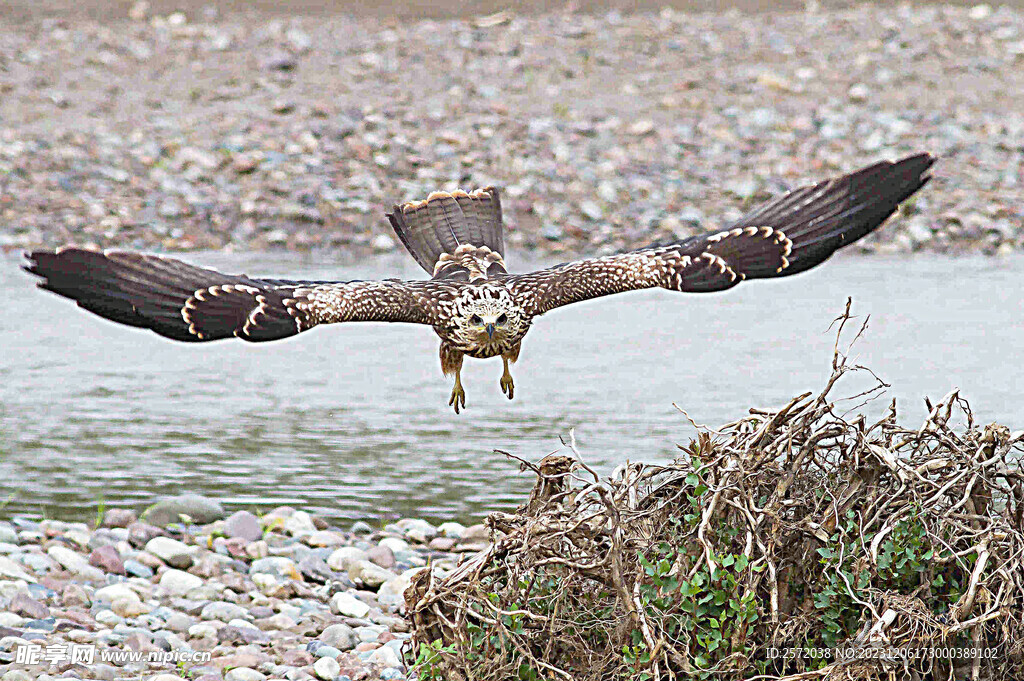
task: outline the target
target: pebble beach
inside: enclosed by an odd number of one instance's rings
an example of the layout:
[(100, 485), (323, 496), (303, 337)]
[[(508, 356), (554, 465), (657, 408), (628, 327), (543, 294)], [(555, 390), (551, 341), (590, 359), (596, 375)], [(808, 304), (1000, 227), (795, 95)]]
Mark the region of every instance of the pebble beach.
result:
[(894, 222), (857, 246), (861, 251), (1008, 252), (1024, 245), (1024, 67), (1024, 12), (1010, 7), (889, 4), (777, 11), (692, 13), (667, 8), (630, 14), (619, 11), (518, 13), (507, 11), (448, 19), (393, 19), (337, 13), (293, 17), (206, 6), (157, 13), (142, 1), (100, 21), (86, 15), (39, 13), (0, 20), (0, 247), (11, 250), (70, 243), (164, 251), (206, 249), (327, 251), (346, 257), (397, 248), (383, 211), (441, 188), (501, 185), (510, 247), (546, 255), (602, 253), (685, 236), (726, 223), (766, 197), (879, 160), (926, 149), (940, 157), (933, 184)]
[[(361, 521), (343, 529), (301, 510), (283, 506), (259, 517), (245, 510), (227, 514), (218, 502), (191, 494), (159, 502), (138, 519), (133, 511), (119, 508), (104, 512), (100, 526), (20, 517), (0, 522), (0, 680), (25, 681), (64, 678), (220, 681), (409, 679), (403, 647), (408, 637), (403, 592), (418, 569), (450, 570), (463, 558), (487, 546), (489, 536), (483, 525), (467, 527), (453, 521), (435, 526), (423, 520), (403, 519), (376, 529)], [(94, 650), (87, 664), (67, 659), (75, 647)], [(38, 648), (35, 661), (27, 656), (33, 645)], [(140, 653), (132, 660), (123, 651)]]

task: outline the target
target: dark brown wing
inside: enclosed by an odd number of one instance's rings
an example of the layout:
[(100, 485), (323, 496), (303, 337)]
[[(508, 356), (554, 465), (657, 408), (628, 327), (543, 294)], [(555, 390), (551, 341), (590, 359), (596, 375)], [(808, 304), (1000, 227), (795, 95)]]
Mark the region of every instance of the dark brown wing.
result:
[(382, 321), (436, 324), (438, 295), (444, 291), (430, 282), (368, 281), (338, 282), (302, 282), (251, 278), (245, 275), (230, 275), (189, 265), (173, 258), (122, 251), (104, 251), (67, 247), (52, 251), (36, 251), (26, 255), (30, 261), (25, 270), (41, 278), (40, 287), (76, 301), (80, 307), (108, 319), (131, 326), (146, 328), (166, 337), (182, 341), (207, 341), (235, 337), (250, 341), (266, 341), (289, 337), (319, 324), (353, 321)]
[(920, 189), (931, 178), (925, 174), (935, 160), (929, 154), (919, 154), (894, 162), (881, 162), (845, 176), (797, 189), (756, 209), (726, 230), (698, 235), (678, 243), (604, 257), (582, 260), (527, 274), (509, 276), (509, 284), (528, 313), (536, 316), (556, 307), (601, 296), (633, 290), (658, 287), (687, 292), (723, 291), (746, 279), (789, 276), (818, 265), (838, 249), (856, 241), (877, 228), (898, 209), (899, 204)]

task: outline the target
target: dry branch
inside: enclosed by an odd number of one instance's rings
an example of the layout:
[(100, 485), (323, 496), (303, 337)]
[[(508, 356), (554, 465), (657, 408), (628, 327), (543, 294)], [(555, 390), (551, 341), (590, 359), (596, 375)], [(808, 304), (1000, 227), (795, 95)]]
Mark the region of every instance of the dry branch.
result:
[(875, 379), (874, 388), (848, 399), (872, 398), (887, 386), (864, 368), (849, 365), (840, 341), (851, 319), (849, 303), (838, 324), (831, 376), (819, 395), (803, 394), (777, 411), (752, 409), (749, 416), (712, 431), (703, 429), (672, 465), (626, 464), (604, 479), (584, 464), (573, 437), (567, 444), (571, 456), (555, 454), (525, 466), (539, 476), (534, 492), (516, 514), (491, 514), (492, 546), (448, 574), (424, 569), (406, 592), (421, 676), (458, 680), (557, 679), (770, 679), (929, 680), (969, 678), (1002, 681), (1024, 678), (1024, 487), (1020, 464), (1024, 434), (996, 424), (978, 427), (966, 401), (953, 391), (931, 406), (924, 424), (912, 429), (897, 424), (895, 402), (876, 424), (837, 411), (831, 392), (846, 374), (861, 370)]

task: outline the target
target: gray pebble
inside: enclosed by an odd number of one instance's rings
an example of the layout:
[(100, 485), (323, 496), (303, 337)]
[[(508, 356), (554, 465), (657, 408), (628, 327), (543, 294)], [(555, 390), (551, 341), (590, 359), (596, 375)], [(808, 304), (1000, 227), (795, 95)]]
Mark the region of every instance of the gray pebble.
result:
[(361, 639), (353, 628), (343, 623), (339, 623), (331, 625), (324, 629), (319, 638), (326, 644), (343, 651), (352, 650)]

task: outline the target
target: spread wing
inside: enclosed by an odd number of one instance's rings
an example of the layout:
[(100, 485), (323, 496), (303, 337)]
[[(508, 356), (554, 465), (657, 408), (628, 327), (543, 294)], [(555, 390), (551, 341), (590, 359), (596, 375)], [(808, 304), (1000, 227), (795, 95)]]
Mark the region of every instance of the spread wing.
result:
[(66, 246), (55, 251), (37, 251), (27, 254), (30, 263), (23, 269), (41, 278), (40, 287), (76, 301), (80, 307), (115, 322), (153, 330), (160, 335), (180, 341), (207, 341), (235, 337), (250, 341), (266, 341), (289, 337), (320, 324), (355, 321), (379, 321), (433, 324), (437, 321), (438, 295), (444, 292), (433, 282), (367, 281), (337, 282), (306, 282), (251, 278), (245, 275), (230, 275), (190, 265), (175, 259), (126, 251), (99, 251)]
[(626, 253), (577, 261), (522, 275), (510, 275), (508, 284), (529, 314), (538, 315), (560, 306), (615, 293), (657, 287), (686, 292), (706, 292), (726, 290), (746, 279), (781, 277), (802, 272), (825, 261), (832, 253), (872, 232), (897, 210), (899, 204), (921, 188), (931, 178), (925, 174), (935, 159), (927, 154), (920, 154), (895, 162), (881, 162), (844, 176), (795, 190), (756, 209), (725, 230), (698, 235), (671, 245), (654, 246)]

